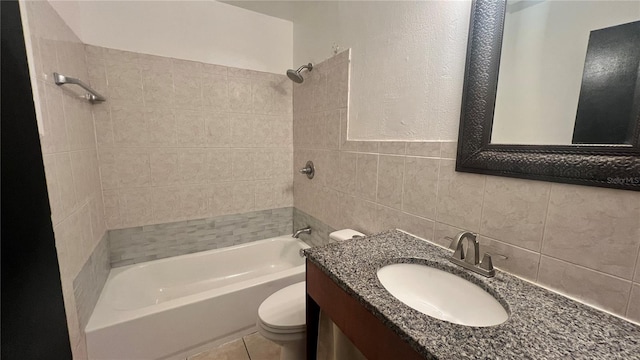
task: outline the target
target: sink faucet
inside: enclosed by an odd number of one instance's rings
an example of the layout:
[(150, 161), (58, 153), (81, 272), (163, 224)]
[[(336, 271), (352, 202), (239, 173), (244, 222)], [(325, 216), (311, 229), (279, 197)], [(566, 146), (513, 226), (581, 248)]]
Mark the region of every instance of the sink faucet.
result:
[[(479, 243), (477, 239), (477, 235), (473, 233), (469, 232), (460, 232), (452, 242), (450, 248), (454, 250), (453, 258), (460, 260), (463, 260), (469, 264), (473, 265), (477, 265), (479, 261)], [(468, 239), (468, 246), (466, 254), (465, 254), (463, 246), (463, 240)]]
[(300, 235), (304, 233), (305, 234), (311, 234), (312, 229), (310, 228), (312, 227), (308, 226), (307, 227), (296, 230), (292, 236), (294, 238), (299, 238)]
[[(485, 253), (481, 263), (479, 260), (479, 249), (480, 245), (477, 239), (477, 234), (463, 231), (458, 234), (449, 247), (455, 252), (450, 259), (450, 261), (467, 269), (487, 277), (493, 277), (495, 274), (490, 254)], [(468, 241), (468, 247), (466, 253), (465, 253), (463, 245), (466, 238)]]

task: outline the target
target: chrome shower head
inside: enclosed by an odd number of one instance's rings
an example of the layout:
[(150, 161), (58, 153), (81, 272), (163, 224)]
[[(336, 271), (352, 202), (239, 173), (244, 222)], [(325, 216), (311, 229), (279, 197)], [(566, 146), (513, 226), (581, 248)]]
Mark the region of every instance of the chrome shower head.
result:
[(297, 71), (292, 69), (288, 69), (290, 70), (287, 70), (287, 76), (293, 81), (297, 83), (301, 83), (305, 80), (304, 79), (301, 74)]
[(302, 77), (301, 73), (304, 69), (308, 69), (308, 71), (312, 71), (313, 67), (312, 63), (309, 63), (309, 64), (301, 66), (296, 70), (291, 69), (287, 70), (287, 76), (293, 81), (297, 83), (302, 83), (304, 80), (303, 75)]

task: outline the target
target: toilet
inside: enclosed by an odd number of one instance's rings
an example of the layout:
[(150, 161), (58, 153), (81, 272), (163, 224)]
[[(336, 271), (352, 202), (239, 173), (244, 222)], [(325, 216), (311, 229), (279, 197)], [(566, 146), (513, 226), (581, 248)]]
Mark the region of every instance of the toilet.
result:
[[(305, 350), (306, 346), (306, 314), (305, 310), (306, 296), (306, 283), (302, 281), (286, 287), (275, 292), (262, 302), (258, 310), (257, 324), (258, 332), (264, 337), (281, 346), (281, 360), (298, 360), (306, 358)], [(330, 240), (335, 241), (341, 241), (353, 238), (355, 236), (365, 236), (361, 233), (350, 229), (344, 229), (330, 233)]]

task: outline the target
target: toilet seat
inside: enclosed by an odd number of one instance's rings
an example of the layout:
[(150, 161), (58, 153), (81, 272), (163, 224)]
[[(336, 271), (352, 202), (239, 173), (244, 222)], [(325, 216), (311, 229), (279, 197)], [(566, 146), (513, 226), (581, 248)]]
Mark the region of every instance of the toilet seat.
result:
[(306, 326), (306, 315), (305, 311), (306, 305), (306, 283), (303, 281), (286, 287), (276, 292), (263, 301), (258, 310), (258, 316), (259, 324), (264, 330), (276, 333), (284, 334), (300, 332), (305, 330)]
[(267, 332), (274, 335), (281, 335), (285, 336), (288, 335), (292, 335), (300, 333), (304, 333), (306, 329), (306, 326), (302, 326), (293, 328), (281, 329), (273, 328), (266, 325), (261, 321), (257, 322), (258, 329)]

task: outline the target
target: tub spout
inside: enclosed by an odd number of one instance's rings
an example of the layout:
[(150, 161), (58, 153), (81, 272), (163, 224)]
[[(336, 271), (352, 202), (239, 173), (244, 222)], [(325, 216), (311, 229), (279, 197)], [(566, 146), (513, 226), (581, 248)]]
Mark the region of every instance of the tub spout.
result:
[(307, 226), (307, 227), (297, 230), (296, 230), (292, 236), (294, 238), (299, 238), (300, 235), (304, 233), (307, 234), (311, 234), (311, 227)]

